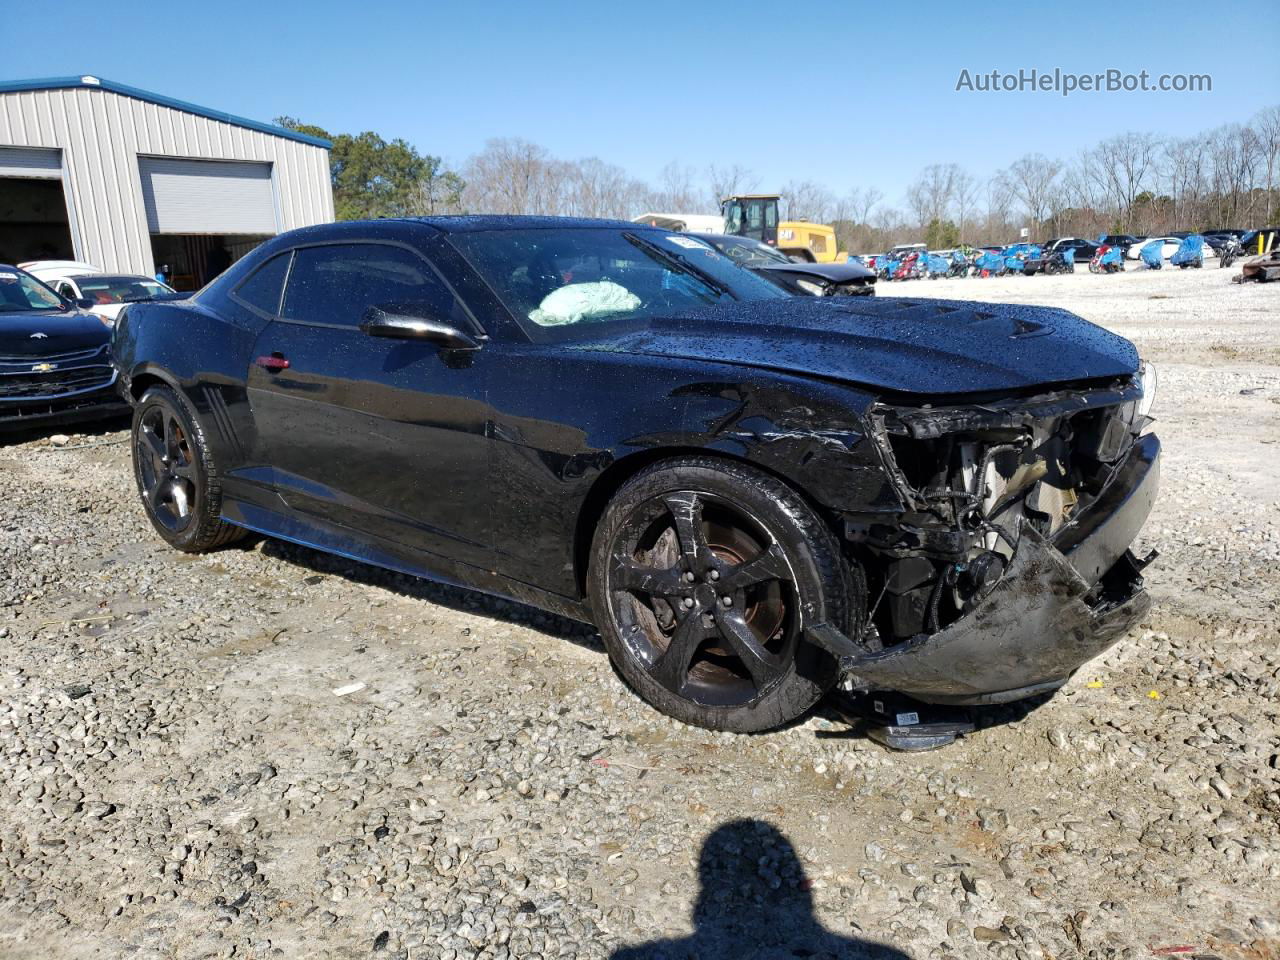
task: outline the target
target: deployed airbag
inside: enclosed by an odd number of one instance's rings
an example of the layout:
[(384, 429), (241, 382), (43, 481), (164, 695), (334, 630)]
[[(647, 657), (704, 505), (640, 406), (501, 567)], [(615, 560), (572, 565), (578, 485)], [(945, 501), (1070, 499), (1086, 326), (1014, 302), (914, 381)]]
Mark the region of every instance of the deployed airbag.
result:
[(628, 312), (641, 307), (641, 299), (619, 284), (607, 280), (603, 281), (569, 284), (559, 288), (545, 297), (537, 308), (529, 313), (529, 319), (542, 326), (571, 324), (596, 317)]

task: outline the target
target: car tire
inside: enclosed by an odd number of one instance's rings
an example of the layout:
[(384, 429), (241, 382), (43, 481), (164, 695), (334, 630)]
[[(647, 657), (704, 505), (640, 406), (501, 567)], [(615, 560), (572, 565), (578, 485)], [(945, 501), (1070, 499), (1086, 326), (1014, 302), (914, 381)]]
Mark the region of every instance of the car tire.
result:
[(153, 386), (147, 390), (134, 409), (131, 446), (135, 478), (144, 509), (154, 528), (169, 545), (181, 551), (195, 553), (226, 545), (244, 536), (248, 531), (224, 521), (220, 518), (221, 492), (220, 476), (210, 452), (202, 424), (189, 403), (180, 393), (166, 386)]
[(854, 637), (859, 636), (867, 604), (861, 568), (845, 563), (833, 532), (798, 493), (777, 479), (739, 462), (710, 457), (687, 457), (648, 466), (617, 490), (594, 533), (587, 586), (595, 620), (616, 669), (641, 697), (666, 715), (699, 727), (741, 733), (759, 732), (786, 724), (808, 711), (837, 680), (833, 661), (804, 638), (805, 627), (824, 621)]

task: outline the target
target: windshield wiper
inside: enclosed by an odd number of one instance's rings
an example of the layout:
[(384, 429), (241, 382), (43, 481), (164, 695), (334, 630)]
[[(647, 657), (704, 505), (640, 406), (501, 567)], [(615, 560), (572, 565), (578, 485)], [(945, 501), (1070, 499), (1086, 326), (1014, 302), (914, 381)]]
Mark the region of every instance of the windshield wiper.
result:
[(726, 284), (688, 262), (681, 257), (664, 249), (649, 241), (629, 232), (624, 232), (623, 236), (629, 242), (660, 260), (678, 272), (694, 277), (722, 295), (726, 295), (735, 300), (739, 299), (732, 289)]

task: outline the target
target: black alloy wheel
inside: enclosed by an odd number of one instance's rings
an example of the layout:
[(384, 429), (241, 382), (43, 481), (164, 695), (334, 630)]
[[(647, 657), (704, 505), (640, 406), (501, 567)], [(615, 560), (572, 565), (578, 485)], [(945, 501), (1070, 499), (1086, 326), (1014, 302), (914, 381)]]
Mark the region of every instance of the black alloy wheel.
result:
[(221, 520), (221, 484), (198, 417), (183, 396), (169, 387), (157, 385), (149, 388), (135, 406), (132, 433), (132, 455), (135, 477), (144, 508), (154, 528), (168, 544), (185, 552), (200, 552), (240, 539), (247, 531)]
[(821, 655), (803, 640), (804, 627), (826, 614), (842, 629), (850, 628), (848, 611), (861, 608), (863, 600), (830, 532), (798, 495), (776, 480), (735, 462), (695, 458), (646, 470), (619, 491), (597, 533), (590, 576), (592, 610), (617, 668), (640, 695), (669, 715), (700, 726), (746, 732), (779, 726), (806, 711), (836, 679), (821, 669)]
[(140, 488), (151, 515), (170, 532), (179, 533), (187, 528), (193, 520), (193, 508), (198, 496), (198, 482), (191, 445), (185, 430), (172, 409), (154, 404), (143, 413), (134, 437), (134, 453), (138, 468)]
[(781, 680), (792, 660), (796, 640), (795, 583), (782, 549), (748, 517), (715, 496), (680, 490), (650, 501), (634, 515), (614, 543), (608, 579), (617, 620), (622, 627), (624, 641), (656, 682), (679, 697), (707, 705), (740, 705), (763, 695)]

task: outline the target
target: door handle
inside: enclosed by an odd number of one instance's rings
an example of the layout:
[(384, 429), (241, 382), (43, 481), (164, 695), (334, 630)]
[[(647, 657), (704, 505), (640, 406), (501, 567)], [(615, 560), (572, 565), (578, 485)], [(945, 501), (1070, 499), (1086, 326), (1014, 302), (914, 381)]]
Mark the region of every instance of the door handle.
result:
[(275, 373), (290, 367), (290, 362), (281, 353), (275, 352), (273, 354), (256, 357), (255, 364), (268, 371)]

